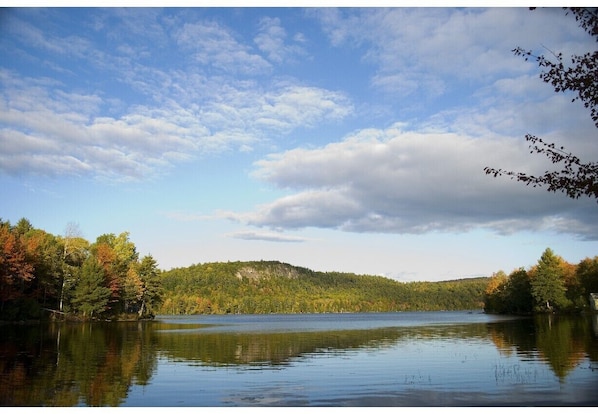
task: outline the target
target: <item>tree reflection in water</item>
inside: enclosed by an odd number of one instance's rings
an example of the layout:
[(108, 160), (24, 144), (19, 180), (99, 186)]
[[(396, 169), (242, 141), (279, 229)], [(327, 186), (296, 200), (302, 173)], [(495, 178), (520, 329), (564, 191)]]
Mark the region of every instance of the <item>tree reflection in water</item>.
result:
[[(211, 332), (200, 325), (151, 322), (99, 324), (59, 324), (28, 326), (3, 325), (0, 341), (0, 406), (118, 406), (124, 404), (131, 386), (148, 384), (156, 372), (159, 358), (191, 364), (218, 367), (281, 369), (300, 362), (306, 356), (322, 354), (340, 354), (356, 350), (382, 350), (424, 339), (491, 340), (502, 355), (515, 355), (544, 362), (562, 382), (587, 357), (594, 368), (598, 365), (597, 315), (589, 317), (544, 315), (536, 317), (499, 322), (370, 329), (356, 329), (302, 332)], [(495, 373), (498, 380), (507, 376), (521, 383), (532, 382), (534, 373), (523, 367), (496, 364)]]

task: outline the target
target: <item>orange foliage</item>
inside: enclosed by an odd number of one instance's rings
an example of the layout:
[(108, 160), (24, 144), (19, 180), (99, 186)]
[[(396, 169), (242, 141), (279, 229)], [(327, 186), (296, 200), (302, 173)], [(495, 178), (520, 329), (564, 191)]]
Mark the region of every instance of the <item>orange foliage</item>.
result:
[(34, 276), (34, 266), (27, 261), (26, 251), (19, 238), (8, 226), (2, 225), (0, 228), (0, 300), (4, 301), (15, 299), (21, 296), (26, 282), (30, 282)]

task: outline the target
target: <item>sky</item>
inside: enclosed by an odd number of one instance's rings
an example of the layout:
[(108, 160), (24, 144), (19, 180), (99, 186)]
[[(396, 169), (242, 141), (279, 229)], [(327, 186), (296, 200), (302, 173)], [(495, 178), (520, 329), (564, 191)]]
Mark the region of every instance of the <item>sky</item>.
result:
[(100, 234), (128, 232), (140, 255), (152, 254), (161, 270), (215, 261), (275, 260), (319, 271), (336, 271), (385, 276), (401, 281), (435, 281), (474, 277), (533, 266), (547, 247), (573, 264), (598, 254), (598, 204), (590, 198), (569, 199), (565, 195), (484, 174), (484, 166), (539, 174), (552, 166), (543, 155), (531, 154), (524, 136), (529, 133), (560, 144), (586, 161), (597, 160), (596, 129), (584, 106), (541, 81), (537, 64), (512, 54), (517, 45), (540, 54), (588, 52), (597, 45), (562, 9), (493, 8), (276, 8), (211, 7), (205, 8), (10, 8), (0, 10), (0, 218), (14, 224), (22, 217), (52, 234), (63, 235), (70, 222), (92, 243)]

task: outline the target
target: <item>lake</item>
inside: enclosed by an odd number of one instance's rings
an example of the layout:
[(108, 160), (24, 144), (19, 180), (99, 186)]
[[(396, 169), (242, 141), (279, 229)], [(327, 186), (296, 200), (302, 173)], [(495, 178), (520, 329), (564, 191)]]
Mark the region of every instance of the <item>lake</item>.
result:
[(0, 406), (8, 406), (236, 407), (287, 406), (337, 407), (356, 406), (598, 406), (598, 316), (549, 316), (522, 318), (488, 315), (477, 312), (425, 312), (279, 315), (247, 315), (160, 317), (150, 322), (76, 324), (2, 325), (0, 343)]

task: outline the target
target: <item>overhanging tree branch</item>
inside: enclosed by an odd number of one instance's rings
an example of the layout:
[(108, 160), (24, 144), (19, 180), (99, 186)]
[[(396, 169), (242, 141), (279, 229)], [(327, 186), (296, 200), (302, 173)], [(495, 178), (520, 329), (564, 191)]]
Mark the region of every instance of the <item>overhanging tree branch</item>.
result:
[[(576, 199), (583, 195), (595, 198), (598, 203), (598, 162), (582, 163), (578, 157), (566, 151), (562, 146), (557, 148), (554, 143), (548, 143), (533, 135), (527, 134), (526, 139), (530, 144), (531, 153), (545, 154), (553, 164), (561, 164), (563, 169), (552, 171), (547, 171), (542, 175), (536, 176), (525, 173), (509, 171), (488, 167), (484, 168), (485, 173), (496, 177), (505, 175), (534, 187), (546, 187), (548, 191), (557, 192), (564, 192), (567, 196)], [(566, 64), (562, 54), (551, 52), (555, 60), (550, 60), (543, 55), (537, 56), (530, 52), (518, 47), (512, 50), (516, 56), (522, 56), (527, 60), (531, 58), (535, 59), (542, 70), (540, 77), (544, 82), (551, 84), (556, 92), (572, 92), (576, 93), (571, 102), (581, 101), (589, 111), (594, 124), (598, 129), (598, 50), (579, 55), (571, 55), (571, 66)], [(596, 8), (565, 8), (567, 14), (572, 13), (580, 26), (598, 42), (598, 13)]]
[(505, 175), (531, 186), (536, 187), (546, 187), (548, 191), (555, 192), (563, 192), (570, 197), (576, 199), (583, 195), (598, 199), (598, 163), (594, 162), (582, 163), (579, 158), (572, 154), (564, 151), (564, 147), (557, 148), (554, 143), (548, 144), (538, 137), (528, 134), (525, 139), (530, 142), (531, 153), (543, 153), (555, 164), (561, 164), (563, 169), (554, 171), (547, 171), (542, 175), (536, 176), (525, 173), (509, 171), (487, 167), (484, 168), (485, 173), (495, 177)]

